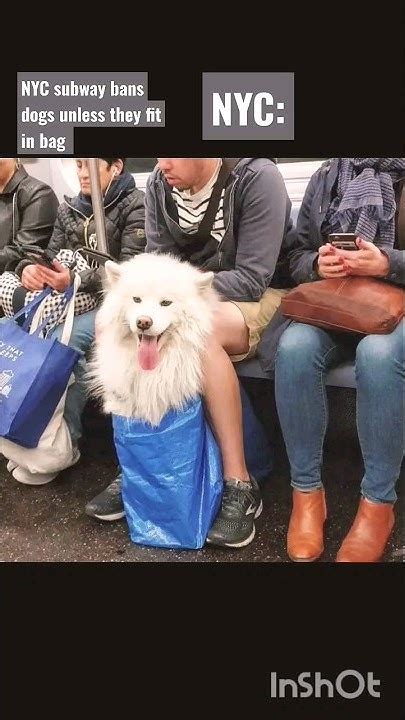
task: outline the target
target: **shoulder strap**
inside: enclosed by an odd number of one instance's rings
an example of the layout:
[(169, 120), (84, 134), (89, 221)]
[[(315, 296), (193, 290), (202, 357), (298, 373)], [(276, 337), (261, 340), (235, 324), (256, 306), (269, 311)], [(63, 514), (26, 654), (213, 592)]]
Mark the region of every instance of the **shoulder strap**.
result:
[(403, 180), (399, 198), (398, 221), (398, 237), (399, 247), (401, 250), (405, 250), (405, 180)]
[(234, 168), (242, 158), (222, 158), (222, 165), (216, 182), (213, 188), (211, 196), (205, 213), (198, 230), (198, 235), (203, 236), (209, 236), (212, 230), (218, 210), (222, 192)]

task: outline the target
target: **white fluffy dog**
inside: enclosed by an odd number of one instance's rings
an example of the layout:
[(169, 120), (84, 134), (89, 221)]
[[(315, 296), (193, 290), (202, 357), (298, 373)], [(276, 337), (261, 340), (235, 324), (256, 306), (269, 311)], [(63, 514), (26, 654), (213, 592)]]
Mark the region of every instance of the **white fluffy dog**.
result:
[(119, 265), (108, 260), (105, 266), (108, 289), (97, 318), (96, 345), (90, 368), (92, 393), (102, 398), (104, 412), (139, 419), (156, 427), (169, 409), (181, 409), (187, 401), (202, 392), (202, 357), (212, 326), (213, 315), (218, 298), (212, 287), (213, 273), (204, 273), (168, 255), (143, 254)]

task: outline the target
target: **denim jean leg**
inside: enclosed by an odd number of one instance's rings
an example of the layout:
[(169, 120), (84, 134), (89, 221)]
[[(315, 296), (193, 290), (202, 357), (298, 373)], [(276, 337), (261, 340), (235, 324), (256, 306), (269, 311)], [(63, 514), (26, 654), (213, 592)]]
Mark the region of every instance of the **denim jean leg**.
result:
[(357, 419), (358, 433), (365, 466), (365, 473), (361, 487), (363, 497), (378, 503), (395, 503), (397, 499), (395, 487), (399, 476), (404, 453), (404, 437), (405, 369), (404, 364), (405, 324), (403, 320), (393, 333), (386, 335), (370, 335), (361, 340), (357, 348), (356, 359), (357, 394)]
[[(73, 441), (76, 443), (82, 434), (82, 427), (81, 418), (87, 399), (84, 378), (87, 366), (86, 355), (90, 348), (94, 339), (96, 310), (93, 310), (75, 317), (69, 345), (80, 351), (83, 354), (76, 365), (74, 370), (75, 382), (69, 387), (66, 398), (64, 417), (68, 426)], [(63, 330), (63, 324), (56, 327), (53, 333), (59, 340)]]
[(337, 337), (320, 328), (300, 323), (292, 323), (282, 336), (279, 345), (276, 358), (275, 389), (277, 408), (291, 468), (291, 485), (298, 490), (313, 490), (322, 488), (321, 470), (323, 454), (323, 445), (328, 423), (328, 406), (325, 383), (326, 371), (348, 357), (347, 347)]

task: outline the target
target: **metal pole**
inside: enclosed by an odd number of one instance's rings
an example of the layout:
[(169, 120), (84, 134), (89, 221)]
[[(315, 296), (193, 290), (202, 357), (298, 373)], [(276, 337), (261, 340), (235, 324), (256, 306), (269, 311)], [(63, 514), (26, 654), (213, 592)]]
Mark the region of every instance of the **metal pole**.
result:
[(105, 220), (103, 200), (101, 191), (98, 166), (99, 162), (97, 158), (89, 158), (87, 159), (89, 171), (92, 205), (94, 216), (97, 241), (97, 249), (103, 253), (109, 253), (105, 227)]

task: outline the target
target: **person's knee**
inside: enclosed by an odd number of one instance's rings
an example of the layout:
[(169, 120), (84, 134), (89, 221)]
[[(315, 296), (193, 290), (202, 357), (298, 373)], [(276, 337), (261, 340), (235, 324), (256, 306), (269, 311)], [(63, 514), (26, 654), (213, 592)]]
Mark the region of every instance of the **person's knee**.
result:
[(286, 365), (301, 366), (303, 370), (309, 367), (318, 354), (322, 347), (319, 329), (308, 325), (296, 323), (290, 326), (281, 336), (277, 351), (276, 360), (276, 366)]
[(213, 318), (211, 336), (211, 341), (215, 344), (219, 345), (231, 354), (238, 354), (247, 351), (249, 346), (249, 332), (242, 314), (238, 307), (230, 303), (222, 303), (219, 309), (214, 313)]
[(221, 341), (224, 336), (226, 326), (225, 321), (221, 313), (215, 313), (213, 317), (211, 331), (210, 335), (210, 339), (213, 343), (217, 343), (222, 344)]
[(358, 375), (368, 375), (373, 378), (373, 382), (377, 381), (378, 377), (383, 377), (390, 368), (393, 368), (395, 363), (398, 359), (396, 349), (388, 335), (369, 335), (360, 341), (356, 353), (356, 371)]

